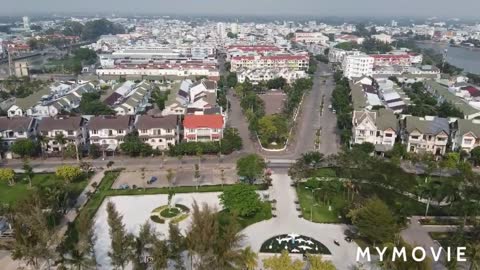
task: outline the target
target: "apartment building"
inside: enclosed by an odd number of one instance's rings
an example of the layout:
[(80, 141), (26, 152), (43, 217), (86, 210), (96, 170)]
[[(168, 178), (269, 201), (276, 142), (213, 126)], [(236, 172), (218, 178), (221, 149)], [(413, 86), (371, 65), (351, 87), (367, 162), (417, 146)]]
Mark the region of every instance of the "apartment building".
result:
[(447, 149), (447, 146), (450, 134), (450, 128), (448, 119), (431, 116), (420, 117), (408, 116), (402, 121), (403, 129), (402, 140), (407, 146), (407, 152), (422, 153), (429, 152), (435, 155), (444, 155)]
[(293, 55), (288, 55), (284, 55), (252, 56), (238, 56), (232, 57), (231, 62), (231, 71), (235, 72), (243, 68), (248, 69), (271, 68), (287, 68), (293, 70), (307, 70), (309, 66), (309, 57), (307, 54)]
[(366, 142), (374, 144), (376, 152), (384, 152), (392, 149), (399, 131), (398, 121), (392, 111), (385, 109), (381, 109), (378, 111), (354, 111), (352, 119), (352, 137), (351, 144), (361, 144)]
[(297, 42), (310, 43), (319, 43), (326, 44), (329, 40), (329, 38), (322, 33), (320, 32), (296, 32), (295, 35), (295, 41)]
[(34, 118), (28, 117), (15, 117), (11, 118), (7, 117), (0, 117), (0, 139), (2, 143), (0, 150), (0, 154), (2, 158), (12, 159), (13, 155), (9, 150), (10, 146), (18, 140), (23, 139), (28, 139), (33, 137), (36, 133), (35, 125), (36, 125)]
[(342, 63), (345, 57), (346, 56), (351, 55), (355, 56), (357, 55), (364, 54), (361, 52), (356, 50), (350, 51), (348, 51), (336, 48), (330, 48), (328, 56), (330, 64), (331, 63)]
[(96, 144), (102, 147), (102, 150), (115, 152), (120, 144), (124, 142), (124, 138), (131, 130), (131, 116), (125, 115), (127, 116), (96, 116), (90, 119), (88, 126), (89, 131), (90, 143)]
[(43, 118), (39, 121), (37, 129), (38, 133), (43, 137), (42, 142), (42, 147), (46, 153), (58, 153), (64, 150), (66, 146), (71, 144), (81, 148), (85, 145), (87, 136), (85, 125), (86, 121), (81, 117), (76, 117), (60, 116), (58, 117), (49, 117)]
[(190, 115), (186, 115), (183, 122), (184, 130), (184, 138), (187, 142), (194, 141), (220, 141), (223, 137), (223, 131), (225, 126), (224, 117), (221, 115), (214, 114), (212, 115), (196, 115), (192, 114)]
[(135, 127), (138, 131), (139, 136), (144, 142), (148, 144), (154, 149), (163, 150), (167, 150), (170, 145), (176, 145), (179, 141), (179, 129), (178, 120), (177, 116), (173, 115), (165, 116), (158, 116), (140, 115), (136, 117), (135, 123)]
[(342, 64), (342, 68), (344, 73), (344, 76), (350, 79), (356, 77), (368, 76), (372, 76), (373, 72), (374, 62), (374, 58), (370, 56), (366, 55), (350, 55), (345, 57)]
[(475, 119), (471, 120), (463, 119), (459, 119), (453, 123), (452, 134), (452, 149), (455, 151), (465, 151), (469, 152), (476, 147), (480, 146), (480, 120)]
[(412, 64), (412, 58), (410, 55), (406, 54), (398, 54), (400, 55), (392, 54), (371, 54), (373, 55), (369, 55), (374, 58), (374, 66), (411, 66)]

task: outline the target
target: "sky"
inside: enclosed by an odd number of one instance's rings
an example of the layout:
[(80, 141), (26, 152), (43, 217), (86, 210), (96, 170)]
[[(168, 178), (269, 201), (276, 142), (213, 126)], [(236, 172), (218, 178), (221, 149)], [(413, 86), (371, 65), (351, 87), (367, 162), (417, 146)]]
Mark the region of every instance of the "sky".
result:
[(24, 15), (44, 13), (50, 14), (55, 13), (80, 13), (97, 14), (95, 13), (160, 14), (225, 15), (315, 15), (320, 17), (325, 16), (370, 16), (381, 17), (396, 16), (427, 17), (436, 16), (443, 17), (478, 18), (478, 10), (480, 10), (480, 0), (475, 0), (0, 0), (0, 15)]

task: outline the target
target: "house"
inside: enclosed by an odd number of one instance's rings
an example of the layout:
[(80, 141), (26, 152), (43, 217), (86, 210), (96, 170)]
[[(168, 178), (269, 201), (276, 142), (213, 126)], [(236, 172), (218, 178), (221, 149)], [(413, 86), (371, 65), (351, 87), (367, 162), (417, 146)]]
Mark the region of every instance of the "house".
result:
[(184, 138), (187, 142), (194, 141), (218, 141), (223, 138), (223, 132), (225, 125), (224, 118), (222, 115), (212, 114), (210, 115), (186, 115), (183, 122), (184, 130)]
[(459, 119), (453, 123), (452, 134), (452, 149), (455, 151), (465, 151), (470, 152), (474, 148), (480, 146), (480, 120), (475, 119), (471, 120)]
[(123, 143), (125, 137), (131, 130), (131, 116), (126, 115), (124, 116), (96, 116), (90, 119), (88, 126), (90, 140), (90, 144), (94, 144), (99, 145), (104, 152), (115, 152), (121, 143)]
[(407, 146), (407, 151), (409, 152), (420, 153), (429, 152), (436, 155), (444, 155), (446, 151), (450, 133), (449, 121), (445, 118), (430, 116), (420, 117), (408, 116), (402, 121), (403, 129), (402, 140)]
[(352, 144), (361, 144), (367, 142), (374, 144), (376, 152), (384, 152), (392, 149), (396, 138), (399, 133), (398, 121), (391, 110), (383, 109), (376, 111), (354, 111), (352, 119)]
[(179, 141), (179, 129), (178, 120), (177, 116), (173, 115), (165, 116), (160, 116), (140, 115), (136, 117), (136, 118), (134, 127), (138, 130), (139, 136), (144, 142), (148, 144), (154, 149), (163, 150), (167, 150), (170, 145), (176, 145)]
[[(148, 99), (150, 98), (151, 90), (153, 89), (152, 85), (146, 82), (142, 82), (133, 89), (124, 95), (122, 101), (117, 103), (120, 104), (114, 108), (117, 115), (134, 115), (141, 112), (145, 111), (148, 104)], [(115, 93), (119, 94), (118, 92)]]
[(36, 134), (35, 125), (35, 120), (30, 117), (12, 117), (14, 118), (6, 117), (0, 117), (0, 140), (3, 145), (1, 147), (5, 150), (4, 154), (1, 150), (0, 153), (3, 158), (11, 159), (13, 156), (9, 149), (12, 144), (16, 141), (21, 139), (25, 139), (32, 138)]
[(79, 152), (85, 146), (87, 135), (85, 125), (86, 121), (81, 117), (56, 116), (58, 117), (50, 117), (42, 118), (39, 122), (37, 129), (40, 135), (44, 138), (42, 141), (42, 146), (46, 153), (61, 153), (67, 145), (75, 145), (75, 146)]

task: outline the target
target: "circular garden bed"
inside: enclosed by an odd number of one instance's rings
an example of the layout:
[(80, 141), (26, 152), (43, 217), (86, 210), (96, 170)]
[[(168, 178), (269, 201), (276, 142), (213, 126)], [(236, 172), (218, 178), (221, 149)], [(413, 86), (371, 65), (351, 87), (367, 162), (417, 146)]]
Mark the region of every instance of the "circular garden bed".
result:
[(173, 206), (163, 205), (152, 210), (150, 217), (151, 220), (156, 223), (163, 224), (167, 221), (171, 222), (172, 223), (178, 223), (188, 217), (189, 209), (187, 206), (180, 204), (176, 204)]
[(305, 253), (314, 254), (324, 254), (328, 255), (331, 254), (327, 247), (318, 241), (312, 238), (306, 236), (294, 234), (284, 234), (282, 235), (278, 235), (271, 238), (264, 242), (260, 248), (260, 252), (267, 253), (280, 253), (284, 250), (286, 250), (290, 253), (297, 253), (301, 254)]

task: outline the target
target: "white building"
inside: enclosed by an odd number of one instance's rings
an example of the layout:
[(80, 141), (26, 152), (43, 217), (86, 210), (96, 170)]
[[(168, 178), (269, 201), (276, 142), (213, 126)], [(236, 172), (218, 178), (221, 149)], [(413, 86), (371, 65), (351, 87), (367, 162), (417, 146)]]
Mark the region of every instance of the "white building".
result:
[(455, 151), (465, 151), (469, 152), (476, 147), (480, 146), (480, 120), (475, 119), (471, 120), (463, 119), (458, 119), (454, 124), (454, 129), (452, 133), (452, 149)]
[[(81, 117), (45, 117), (40, 120), (37, 129), (39, 134), (48, 140), (42, 147), (48, 153), (52, 153), (54, 152), (59, 153), (64, 150), (65, 147), (70, 144), (74, 145), (79, 148), (83, 147), (86, 142), (87, 133), (84, 124), (85, 120)], [(63, 144), (56, 139), (60, 136), (65, 140), (65, 143)]]
[(11, 159), (13, 156), (9, 149), (11, 145), (15, 143), (15, 141), (22, 139), (27, 139), (32, 138), (35, 134), (35, 122), (34, 118), (28, 117), (15, 117), (11, 118), (5, 117), (0, 117), (0, 138), (2, 142), (0, 149), (0, 156), (3, 158)]
[(96, 116), (89, 120), (88, 127), (89, 131), (90, 143), (96, 144), (100, 146), (103, 151), (108, 151), (112, 152), (116, 151), (120, 144), (124, 142), (124, 138), (131, 130), (131, 116)]
[(441, 155), (445, 154), (450, 133), (449, 120), (444, 118), (429, 116), (421, 117), (407, 116), (404, 120), (404, 125), (402, 137), (403, 142), (407, 145), (407, 151), (410, 152), (420, 153), (429, 152), (436, 155)]
[(370, 56), (366, 55), (349, 55), (344, 58), (342, 65), (344, 76), (350, 79), (354, 77), (371, 76), (373, 73), (374, 62), (374, 58)]
[(320, 32), (296, 32), (295, 35), (295, 41), (297, 42), (310, 43), (319, 43), (326, 44), (329, 40), (329, 38), (322, 33)]
[(214, 114), (215, 115), (186, 115), (183, 122), (184, 130), (184, 138), (187, 142), (192, 141), (220, 141), (223, 137), (223, 131), (225, 127), (225, 122), (223, 116)]
[(146, 143), (150, 145), (154, 149), (163, 150), (167, 150), (171, 146), (173, 146), (178, 143), (179, 139), (179, 127), (177, 117), (173, 115), (162, 117), (143, 115), (137, 115), (135, 122), (135, 126), (139, 133), (139, 137)]
[(393, 42), (392, 36), (382, 33), (381, 34), (373, 35), (372, 36), (373, 39), (389, 44)]
[(330, 48), (328, 56), (330, 64), (331, 63), (342, 63), (345, 57), (345, 56), (352, 55), (356, 56), (357, 55), (363, 54), (362, 52), (354, 50), (352, 51), (348, 51), (336, 48)]
[(380, 109), (379, 111), (354, 111), (352, 119), (352, 144), (361, 144), (366, 142), (374, 144), (377, 151), (384, 152), (392, 149), (399, 131), (398, 125), (398, 121), (392, 111), (384, 109)]

